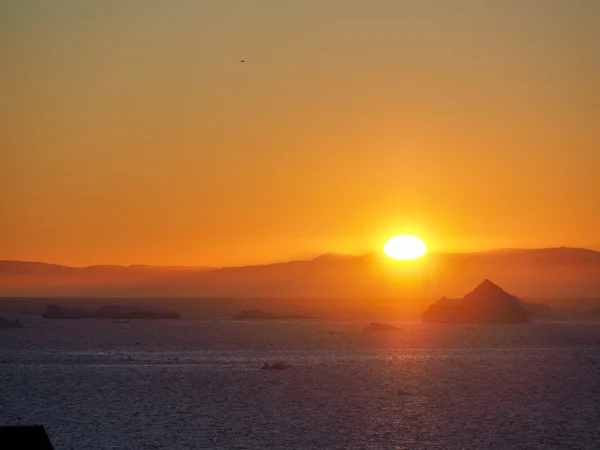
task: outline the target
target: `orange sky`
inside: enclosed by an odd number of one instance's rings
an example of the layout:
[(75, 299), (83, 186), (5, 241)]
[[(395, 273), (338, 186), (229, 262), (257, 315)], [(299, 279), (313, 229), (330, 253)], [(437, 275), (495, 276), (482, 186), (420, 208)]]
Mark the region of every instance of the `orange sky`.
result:
[(193, 1), (123, 0), (90, 1), (2, 0), (0, 10), (0, 259), (26, 259), (77, 265), (104, 263), (231, 265), (306, 257), (329, 251), (356, 253), (377, 249), (390, 234), (417, 233), (436, 251), (465, 251), (498, 247), (600, 246), (600, 176), (600, 1), (482, 1), (318, 0)]

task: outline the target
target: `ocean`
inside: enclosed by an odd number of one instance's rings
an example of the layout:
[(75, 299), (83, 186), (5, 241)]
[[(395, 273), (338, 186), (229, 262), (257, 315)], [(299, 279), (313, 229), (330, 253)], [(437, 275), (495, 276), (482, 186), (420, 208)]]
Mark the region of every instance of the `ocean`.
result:
[[(600, 324), (567, 322), (474, 327), (398, 322), (399, 332), (363, 333), (364, 322), (155, 320), (121, 323), (99, 320), (45, 320), (31, 317), (25, 321), (26, 329), (0, 329), (0, 425), (44, 424), (56, 449), (551, 449), (600, 449)], [(281, 371), (260, 370), (264, 362), (283, 360), (292, 367)]]

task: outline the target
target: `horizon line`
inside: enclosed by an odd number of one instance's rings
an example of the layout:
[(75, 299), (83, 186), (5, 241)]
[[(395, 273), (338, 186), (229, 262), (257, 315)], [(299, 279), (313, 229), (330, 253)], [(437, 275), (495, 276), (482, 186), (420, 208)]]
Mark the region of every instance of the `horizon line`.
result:
[[(173, 264), (174, 265), (134, 263), (130, 264), (113, 264), (109, 263), (99, 264), (74, 265), (50, 262), (38, 260), (0, 259), (0, 263), (18, 263), (41, 264), (77, 269), (82, 269), (103, 267), (128, 268), (144, 267), (153, 268), (169, 268), (219, 270), (217, 269), (263, 266), (288, 263), (292, 262), (311, 261), (327, 256), (336, 257), (358, 258), (380, 253), (376, 250), (369, 252), (356, 254), (333, 252), (328, 252), (322, 253), (310, 258), (286, 259), (260, 263), (223, 265), (222, 266)], [(490, 248), (481, 250), (458, 252), (460, 251), (427, 252), (426, 257), (432, 255), (470, 255), (503, 251), (523, 251), (544, 250), (561, 249), (584, 250), (600, 252), (600, 246), (589, 246), (583, 247), (562, 245), (560, 246), (538, 247), (506, 247)]]

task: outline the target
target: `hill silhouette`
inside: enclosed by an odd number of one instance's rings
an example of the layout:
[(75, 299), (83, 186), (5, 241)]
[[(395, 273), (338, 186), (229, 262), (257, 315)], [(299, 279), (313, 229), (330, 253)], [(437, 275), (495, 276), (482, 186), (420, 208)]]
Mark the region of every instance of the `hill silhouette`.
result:
[(308, 260), (300, 260), (261, 265), (217, 268), (201, 267), (111, 266), (94, 266), (79, 268), (34, 262), (0, 261), (0, 296), (125, 296), (238, 297), (330, 297), (440, 298), (443, 294), (456, 298), (483, 279), (490, 278), (522, 298), (600, 297), (600, 252), (584, 249), (560, 247), (543, 249), (505, 249), (474, 253), (452, 254), (431, 254), (418, 261), (408, 262), (394, 262), (378, 254), (354, 256), (327, 254)]
[(471, 292), (460, 299), (449, 299), (444, 297), (432, 305), (423, 313), (422, 318), (423, 322), (446, 323), (523, 323), (529, 321), (529, 313), (521, 304), (518, 298), (509, 294), (490, 280), (486, 279)]

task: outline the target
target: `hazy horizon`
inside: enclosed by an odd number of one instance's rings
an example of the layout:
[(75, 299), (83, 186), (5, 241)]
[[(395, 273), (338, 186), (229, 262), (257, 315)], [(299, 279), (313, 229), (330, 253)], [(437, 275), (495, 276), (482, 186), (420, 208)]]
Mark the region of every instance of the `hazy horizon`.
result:
[[(324, 256), (330, 255), (344, 257), (362, 257), (372, 255), (378, 255), (384, 257), (380, 249), (375, 249), (362, 253), (327, 252), (295, 258), (264, 261), (259, 261), (247, 264), (235, 264), (218, 266), (209, 264), (205, 265), (187, 265), (175, 264), (171, 265), (161, 264), (149, 264), (142, 262), (137, 262), (121, 264), (111, 263), (96, 263), (77, 265), (66, 264), (53, 261), (33, 260), (14, 260), (1, 258), (0, 261), (11, 262), (37, 263), (66, 266), (76, 268), (84, 268), (94, 266), (124, 266), (122, 267), (137, 266), (168, 267), (211, 268), (219, 268), (238, 267), (258, 265), (265, 265), (283, 263), (295, 261), (307, 261)], [(464, 252), (440, 252), (430, 251), (422, 258), (426, 259), (431, 256), (442, 255), (476, 254), (481, 253), (501, 251), (526, 251), (565, 248), (587, 250), (600, 252), (600, 245), (595, 248), (591, 246), (585, 247), (551, 246), (553, 247), (531, 248), (527, 248), (521, 247), (489, 248)]]

